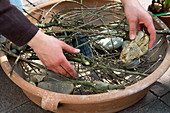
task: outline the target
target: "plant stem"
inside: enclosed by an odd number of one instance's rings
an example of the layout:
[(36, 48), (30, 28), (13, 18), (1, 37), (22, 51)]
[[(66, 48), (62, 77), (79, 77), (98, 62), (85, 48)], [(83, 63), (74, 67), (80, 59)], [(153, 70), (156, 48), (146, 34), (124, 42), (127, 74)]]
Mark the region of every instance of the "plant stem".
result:
[(156, 30), (156, 33), (159, 34), (163, 34), (170, 35), (170, 29), (166, 30)]
[(166, 13), (161, 13), (152, 15), (152, 17), (161, 16), (169, 15), (170, 13), (170, 12), (164, 12)]
[(110, 67), (106, 66), (108, 67), (102, 65), (98, 65), (98, 67), (105, 69), (107, 69), (120, 72), (130, 74), (136, 75), (140, 75), (146, 77), (149, 75), (147, 74), (137, 72), (127, 71), (129, 70), (118, 69)]
[(11, 76), (13, 72), (15, 66), (18, 62), (21, 56), (21, 53), (17, 58), (12, 66), (10, 71), (8, 75), (9, 76)]

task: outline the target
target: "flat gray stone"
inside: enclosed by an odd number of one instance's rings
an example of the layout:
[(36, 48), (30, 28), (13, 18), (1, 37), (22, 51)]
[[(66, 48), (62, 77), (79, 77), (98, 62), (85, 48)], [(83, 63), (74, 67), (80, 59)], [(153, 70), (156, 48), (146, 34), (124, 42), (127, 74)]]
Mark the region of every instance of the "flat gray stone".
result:
[(170, 92), (168, 93), (161, 98), (161, 100), (167, 104), (169, 107), (170, 105)]
[(123, 42), (123, 38), (117, 37), (108, 38), (110, 37), (96, 41), (98, 44), (99, 45), (95, 45), (96, 48), (101, 49), (100, 46), (101, 46), (107, 49), (108, 50), (118, 49), (121, 45), (122, 47)]
[(74, 85), (72, 83), (68, 82), (66, 83), (54, 81), (44, 81), (46, 82), (42, 82), (38, 83), (38, 87), (51, 91), (65, 94), (69, 94), (73, 91), (74, 87)]
[(28, 101), (29, 100), (24, 94), (21, 89), (10, 80), (4, 72), (0, 66), (0, 113), (4, 112), (8, 110), (16, 107)]
[(157, 99), (157, 97), (150, 92), (148, 92), (145, 97), (135, 104), (127, 108), (126, 109), (119, 112), (117, 113), (130, 113), (141, 108), (142, 107), (146, 106), (148, 104)]

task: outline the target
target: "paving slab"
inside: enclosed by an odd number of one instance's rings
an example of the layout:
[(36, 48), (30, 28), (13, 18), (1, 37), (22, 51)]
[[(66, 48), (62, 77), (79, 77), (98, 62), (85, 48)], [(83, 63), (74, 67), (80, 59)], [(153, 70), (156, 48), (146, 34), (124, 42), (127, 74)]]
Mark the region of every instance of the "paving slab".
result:
[(0, 113), (9, 113), (7, 112), (12, 113), (51, 113), (51, 112), (43, 110), (43, 109), (35, 104), (26, 97), (22, 90), (9, 79), (2, 69), (0, 65)]
[(133, 112), (129, 112), (132, 113), (170, 113), (170, 107), (169, 107), (159, 100), (158, 99), (154, 101), (149, 104), (148, 104), (145, 106)]
[(157, 97), (150, 92), (148, 92), (145, 97), (135, 104), (127, 108), (126, 109), (119, 112), (117, 113), (130, 113), (137, 110), (146, 105), (157, 99)]
[(18, 107), (16, 107), (16, 108), (9, 111), (6, 113), (51, 113), (53, 112), (43, 110), (43, 109), (36, 105), (30, 101)]
[(170, 92), (168, 93), (161, 98), (162, 101), (170, 107)]
[(168, 92), (170, 91), (170, 67), (166, 72), (161, 78), (156, 81), (158, 82), (154, 82), (156, 83), (151, 87), (151, 91), (156, 94), (156, 95), (160, 97), (164, 95)]
[(17, 86), (8, 78), (0, 66), (0, 113), (3, 112), (7, 111), (6, 110), (14, 108), (21, 105), (22, 104), (28, 101), (28, 99), (23, 93), (21, 89)]

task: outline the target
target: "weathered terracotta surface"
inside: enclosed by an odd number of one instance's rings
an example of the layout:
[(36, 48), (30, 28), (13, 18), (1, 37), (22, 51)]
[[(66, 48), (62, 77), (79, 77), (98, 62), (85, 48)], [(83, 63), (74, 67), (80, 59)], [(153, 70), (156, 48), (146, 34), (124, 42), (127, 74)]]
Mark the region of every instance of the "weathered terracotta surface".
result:
[(169, 29), (170, 29), (170, 16), (168, 15), (164, 16), (159, 16), (160, 19), (166, 24)]
[[(165, 57), (163, 61), (159, 67), (152, 73), (149, 76), (133, 85), (126, 87), (126, 89), (122, 90), (116, 90), (112, 92), (99, 94), (89, 95), (74, 95), (62, 94), (53, 92), (39, 88), (29, 83), (19, 76), (22, 71), (20, 68), (15, 69), (13, 73), (13, 75), (8, 77), (16, 84), (23, 89), (24, 93), (34, 102), (38, 105), (47, 110), (48, 110), (59, 113), (111, 113), (119, 111), (128, 107), (134, 104), (144, 97), (147, 92), (152, 84), (166, 72), (170, 65), (170, 43), (168, 42), (167, 41), (165, 35), (163, 39), (165, 43), (159, 51), (165, 53)], [(11, 66), (7, 57), (4, 52), (0, 51), (0, 59), (1, 65), (6, 74), (8, 74), (11, 68)], [(31, 14), (38, 18), (39, 16), (35, 13), (32, 12), (35, 11), (40, 13), (41, 11), (42, 10), (38, 10), (42, 8), (48, 9), (55, 3), (59, 1), (60, 0), (56, 0), (43, 5), (39, 6), (34, 9), (33, 9)], [(106, 4), (110, 0), (84, 0), (85, 4), (91, 7), (98, 5)], [(167, 27), (165, 26), (160, 24), (161, 22), (158, 18), (154, 18), (155, 27), (159, 29), (163, 29)], [(63, 3), (56, 7), (55, 9), (67, 8), (74, 5), (75, 4), (67, 4)], [(34, 20), (29, 17), (28, 18), (33, 22), (35, 22), (35, 20)], [(153, 56), (153, 59), (157, 57), (158, 56)]]

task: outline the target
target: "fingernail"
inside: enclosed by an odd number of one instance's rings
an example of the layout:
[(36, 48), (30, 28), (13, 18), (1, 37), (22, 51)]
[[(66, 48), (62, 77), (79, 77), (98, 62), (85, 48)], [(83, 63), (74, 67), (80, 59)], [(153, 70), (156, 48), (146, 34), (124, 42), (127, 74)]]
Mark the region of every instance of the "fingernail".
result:
[(133, 34), (131, 34), (130, 37), (131, 40), (135, 39), (135, 35)]
[(80, 52), (80, 49), (75, 49), (75, 52)]

